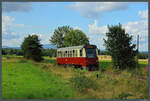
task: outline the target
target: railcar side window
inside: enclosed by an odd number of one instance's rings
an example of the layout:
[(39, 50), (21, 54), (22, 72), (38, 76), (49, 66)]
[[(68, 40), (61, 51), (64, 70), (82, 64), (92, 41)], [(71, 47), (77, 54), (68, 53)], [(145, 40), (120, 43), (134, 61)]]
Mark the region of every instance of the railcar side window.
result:
[(70, 51), (70, 57), (72, 57), (72, 51)]
[(63, 57), (65, 57), (65, 51), (63, 51), (64, 55)]
[(82, 58), (82, 48), (80, 51), (80, 55)]
[(65, 57), (67, 57), (67, 51), (65, 51)]

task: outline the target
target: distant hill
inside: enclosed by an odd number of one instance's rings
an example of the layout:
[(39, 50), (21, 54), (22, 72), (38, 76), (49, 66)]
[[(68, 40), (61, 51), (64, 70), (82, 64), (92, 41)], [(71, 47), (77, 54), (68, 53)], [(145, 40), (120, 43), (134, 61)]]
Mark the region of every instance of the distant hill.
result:
[[(45, 49), (56, 49), (58, 48), (54, 45), (50, 44), (44, 44), (43, 47)], [(6, 46), (2, 46), (2, 48), (7, 48), (18, 49), (22, 49), (19, 47), (12, 47)]]
[(50, 44), (44, 44), (43, 47), (45, 49), (56, 49), (58, 48), (54, 45)]
[(18, 49), (22, 49), (19, 47), (14, 47), (6, 46), (2, 46), (2, 48), (7, 48)]
[(2, 46), (2, 48), (10, 48), (7, 46)]
[(142, 51), (139, 53), (148, 54), (148, 51)]

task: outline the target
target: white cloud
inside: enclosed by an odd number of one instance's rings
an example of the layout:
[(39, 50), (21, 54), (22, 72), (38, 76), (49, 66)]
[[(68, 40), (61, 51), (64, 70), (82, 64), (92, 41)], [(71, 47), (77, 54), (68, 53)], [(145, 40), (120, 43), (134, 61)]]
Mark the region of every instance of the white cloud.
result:
[(32, 4), (29, 2), (2, 2), (2, 10), (5, 12), (27, 12), (31, 10), (32, 8)]
[(7, 46), (12, 47), (16, 46), (14, 47), (19, 47), (23, 41), (23, 39), (21, 38), (15, 38), (11, 39), (8, 39), (10, 40), (4, 39), (2, 39), (2, 46)]
[(11, 38), (13, 38), (19, 36), (17, 37), (22, 36), (23, 33), (22, 32), (20, 33), (16, 33), (13, 29), (13, 28), (17, 27), (16, 28), (20, 27), (18, 28), (39, 28), (37, 29), (42, 28), (47, 28), (47, 26), (34, 26), (30, 25), (18, 24), (15, 23), (15, 18), (14, 18), (10, 16), (2, 16), (2, 30), (3, 38), (8, 38), (6, 39)]
[(39, 38), (40, 40), (42, 38), (42, 34), (39, 33), (35, 34), (37, 33), (32, 33), (29, 35), (37, 35)]
[(44, 44), (49, 44), (51, 42), (49, 40), (52, 34), (51, 35), (49, 34), (43, 34), (41, 40), (42, 38), (41, 43)]
[(148, 36), (148, 22), (146, 21), (138, 21), (134, 22), (129, 22), (123, 25), (123, 29), (124, 27), (126, 31), (130, 34), (134, 36), (137, 36), (139, 34), (141, 36)]
[(10, 26), (13, 22), (15, 19), (9, 16), (2, 16), (2, 23), (5, 24), (9, 25)]
[(91, 34), (105, 34), (107, 30), (107, 26), (98, 27), (97, 23), (98, 25), (98, 21), (96, 19), (93, 24), (89, 24), (88, 27), (90, 35)]
[[(130, 22), (128, 22), (124, 24), (122, 24), (122, 26), (128, 34), (132, 35), (133, 37), (133, 41), (136, 45), (136, 39), (138, 34), (140, 37), (140, 51), (147, 50), (148, 50), (148, 17), (146, 20), (146, 18), (140, 21)], [(94, 44), (99, 45), (97, 46), (101, 49), (104, 49), (103, 44), (104, 44), (103, 39), (104, 38), (106, 38), (105, 34), (108, 30), (107, 26), (98, 26), (98, 22), (96, 19), (93, 24), (89, 24), (88, 27), (88, 35), (92, 44)]]
[(15, 46), (19, 44), (20, 42), (19, 38), (22, 36), (22, 33), (17, 33), (11, 30), (11, 25), (12, 27), (15, 20), (13, 17), (7, 16), (2, 16), (2, 45), (12, 46), (15, 45)]
[(47, 26), (43, 26), (35, 25), (34, 26), (30, 25), (18, 24), (13, 24), (13, 28), (14, 27), (27, 28), (39, 28), (37, 29), (42, 28), (47, 28)]
[(46, 34), (36, 33), (38, 32), (33, 33), (23, 32), (16, 32), (13, 30), (11, 30), (15, 27), (30, 28), (44, 28), (44, 26), (30, 26), (32, 25), (28, 26), (23, 24), (15, 24), (15, 18), (14, 18), (10, 16), (2, 16), (2, 46), (20, 46), (20, 45), (22, 42), (24, 38), (25, 36), (26, 38), (29, 34), (31, 35), (35, 34), (39, 36), (39, 40), (40, 39), (42, 44), (48, 44), (49, 42), (49, 40), (50, 36)]
[(139, 16), (143, 19), (148, 19), (148, 10), (144, 10), (146, 11), (140, 11), (138, 12), (138, 16)]
[(10, 28), (15, 25), (14, 24), (15, 19), (13, 17), (7, 16), (2, 16), (2, 39), (10, 39), (18, 37), (18, 38), (23, 35), (21, 33), (17, 33)]
[(139, 50), (141, 51), (148, 50), (148, 22), (146, 21), (140, 21), (136, 22), (128, 22), (128, 23), (123, 25), (123, 28), (125, 28), (126, 32), (133, 36), (133, 40), (135, 41), (135, 45), (137, 40), (137, 36), (138, 34), (140, 38), (139, 41)]
[(103, 39), (106, 38), (105, 33), (106, 33), (108, 29), (107, 30), (107, 26), (100, 26), (102, 27), (98, 26), (98, 21), (96, 20), (95, 19), (93, 24), (89, 24), (88, 27), (88, 35), (90, 42), (90, 44), (98, 45), (97, 46), (100, 50), (104, 50), (105, 49), (104, 44), (104, 43)]
[(71, 10), (75, 10), (79, 12), (80, 12), (81, 15), (88, 18), (96, 18), (101, 17), (103, 12), (108, 12), (122, 10), (126, 10), (128, 7), (128, 3), (124, 2), (77, 2), (74, 4), (66, 7), (69, 8)]
[(104, 44), (104, 40), (102, 40), (106, 38), (106, 36), (102, 34), (92, 34), (94, 35), (89, 34), (88, 36), (89, 38), (90, 44), (93, 44), (97, 46), (100, 50), (104, 50), (105, 49)]
[(8, 35), (8, 31), (10, 26), (11, 26), (14, 21), (14, 18), (7, 16), (2, 16), (2, 34), (4, 34)]
[(29, 35), (37, 35), (39, 39), (41, 44), (49, 44), (51, 42), (49, 40), (51, 35), (50, 34), (40, 33), (29, 33), (29, 34), (24, 37), (27, 37)]
[(82, 30), (80, 27), (76, 26), (74, 26), (73, 29), (78, 30)]

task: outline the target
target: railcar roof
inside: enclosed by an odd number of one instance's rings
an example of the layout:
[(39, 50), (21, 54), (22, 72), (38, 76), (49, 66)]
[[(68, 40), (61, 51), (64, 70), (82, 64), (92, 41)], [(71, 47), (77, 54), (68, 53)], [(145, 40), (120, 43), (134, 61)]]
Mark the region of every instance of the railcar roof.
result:
[(62, 50), (75, 49), (80, 49), (84, 47), (84, 45), (79, 45), (81, 46), (74, 46), (70, 47), (58, 48), (57, 51), (61, 51), (59, 50), (63, 51)]

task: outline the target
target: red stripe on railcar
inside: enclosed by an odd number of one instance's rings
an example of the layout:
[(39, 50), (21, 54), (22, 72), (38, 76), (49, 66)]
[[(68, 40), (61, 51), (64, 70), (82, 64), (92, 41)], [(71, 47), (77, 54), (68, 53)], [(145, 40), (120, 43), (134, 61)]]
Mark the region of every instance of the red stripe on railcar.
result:
[(98, 65), (98, 58), (94, 58), (80, 57), (57, 57), (57, 64), (67, 64), (80, 65), (83, 67), (85, 67), (91, 65)]

